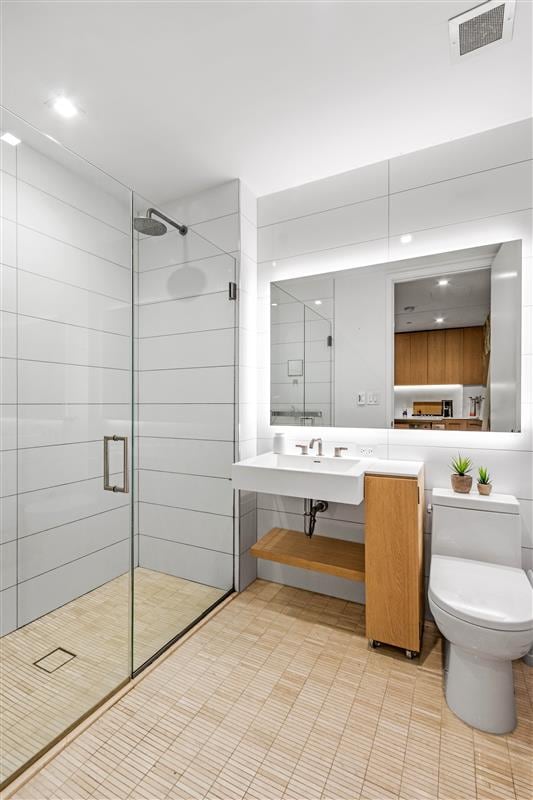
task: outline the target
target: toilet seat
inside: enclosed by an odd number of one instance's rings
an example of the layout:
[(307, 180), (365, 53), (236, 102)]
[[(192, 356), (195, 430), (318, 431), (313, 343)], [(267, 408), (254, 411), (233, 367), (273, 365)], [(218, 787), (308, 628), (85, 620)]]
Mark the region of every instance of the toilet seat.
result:
[(533, 631), (533, 590), (523, 569), (447, 556), (434, 555), (432, 559), (428, 594), (434, 604), (455, 617), (479, 627), (503, 631)]

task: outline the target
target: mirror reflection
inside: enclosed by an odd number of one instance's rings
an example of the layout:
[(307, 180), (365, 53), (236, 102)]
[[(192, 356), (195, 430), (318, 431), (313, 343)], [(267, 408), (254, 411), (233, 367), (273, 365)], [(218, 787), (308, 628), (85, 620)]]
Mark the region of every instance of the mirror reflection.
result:
[(418, 258), (275, 282), (271, 284), (271, 424), (442, 430), (497, 431), (520, 431), (521, 295), (521, 241), (513, 241)]

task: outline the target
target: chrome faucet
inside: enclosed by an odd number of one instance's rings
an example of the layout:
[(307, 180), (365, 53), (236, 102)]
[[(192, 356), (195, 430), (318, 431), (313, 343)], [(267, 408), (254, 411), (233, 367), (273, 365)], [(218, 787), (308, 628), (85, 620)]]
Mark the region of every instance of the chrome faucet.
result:
[(313, 449), (316, 442), (317, 444), (318, 442), (318, 450), (317, 455), (319, 456), (323, 456), (323, 446), (322, 439), (320, 438), (314, 438), (310, 441), (309, 445), (309, 449)]

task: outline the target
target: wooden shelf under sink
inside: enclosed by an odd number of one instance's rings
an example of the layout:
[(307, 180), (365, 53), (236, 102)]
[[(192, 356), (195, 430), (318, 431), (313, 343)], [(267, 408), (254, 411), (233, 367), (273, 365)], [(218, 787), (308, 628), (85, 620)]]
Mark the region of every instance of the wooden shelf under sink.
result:
[(301, 532), (280, 528), (273, 528), (253, 545), (250, 552), (255, 557), (309, 570), (321, 572), (357, 581), (365, 581), (365, 553), (363, 544), (317, 535), (310, 538)]

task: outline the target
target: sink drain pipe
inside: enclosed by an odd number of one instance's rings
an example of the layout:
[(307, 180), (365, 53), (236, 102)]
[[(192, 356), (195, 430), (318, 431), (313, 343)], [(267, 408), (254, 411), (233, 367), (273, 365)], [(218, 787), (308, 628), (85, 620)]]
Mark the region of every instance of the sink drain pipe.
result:
[(311, 499), (304, 499), (304, 529), (305, 535), (311, 538), (314, 532), (316, 523), (316, 513), (323, 512), (328, 509), (328, 502), (319, 500), (315, 502)]

